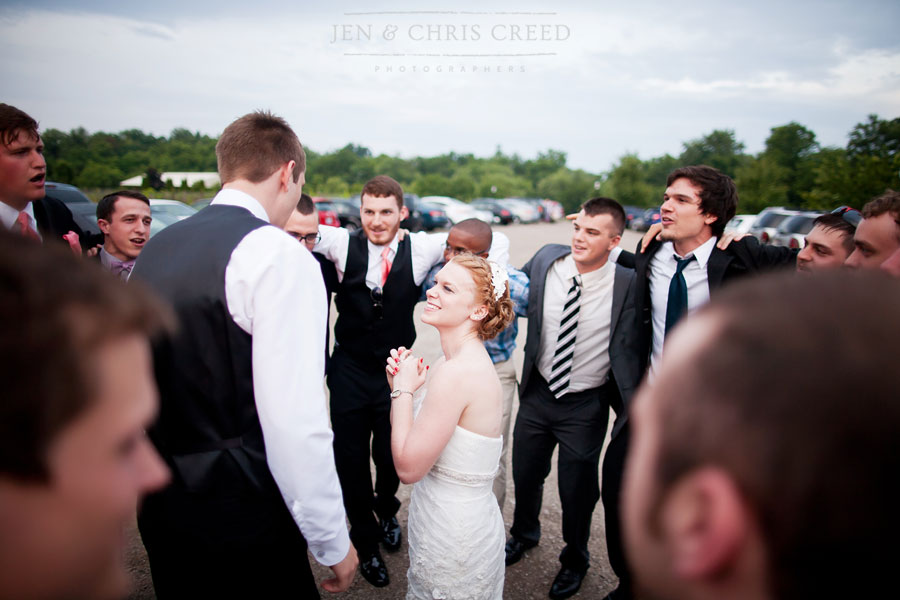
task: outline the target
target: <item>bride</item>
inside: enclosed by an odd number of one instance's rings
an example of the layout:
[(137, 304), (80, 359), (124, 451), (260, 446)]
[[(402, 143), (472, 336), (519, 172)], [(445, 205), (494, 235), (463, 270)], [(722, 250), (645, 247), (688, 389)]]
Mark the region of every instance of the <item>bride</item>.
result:
[(393, 391), (391, 412), (393, 460), (401, 482), (415, 483), (410, 500), (408, 526), (410, 561), (407, 598), (448, 599), (501, 599), (505, 566), (505, 533), (501, 514), (491, 484), (497, 471), (502, 445), (500, 430), (502, 414), (501, 385), (482, 341), (498, 334), (514, 318), (505, 269), (474, 255), (459, 255), (452, 260), (437, 274), (435, 286), (429, 290), (422, 320), (438, 329), (444, 356), (429, 373), (427, 397), (424, 386), (427, 367), (406, 348), (393, 349), (387, 361), (388, 379)]

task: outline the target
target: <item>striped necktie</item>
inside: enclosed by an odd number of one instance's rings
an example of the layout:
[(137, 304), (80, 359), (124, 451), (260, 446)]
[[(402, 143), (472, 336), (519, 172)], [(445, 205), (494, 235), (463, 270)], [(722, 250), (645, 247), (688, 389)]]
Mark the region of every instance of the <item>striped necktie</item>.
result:
[(573, 360), (577, 330), (578, 316), (580, 304), (581, 286), (580, 275), (574, 275), (572, 279), (572, 284), (567, 294), (560, 322), (550, 377), (548, 384), (551, 391), (557, 399), (567, 393), (570, 381), (570, 376)]

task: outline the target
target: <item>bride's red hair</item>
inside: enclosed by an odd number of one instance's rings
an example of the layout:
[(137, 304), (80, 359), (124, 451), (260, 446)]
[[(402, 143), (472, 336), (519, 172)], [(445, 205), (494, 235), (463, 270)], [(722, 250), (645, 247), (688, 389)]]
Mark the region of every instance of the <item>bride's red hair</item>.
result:
[(465, 268), (471, 275), (475, 284), (476, 302), (485, 304), (489, 310), (486, 317), (480, 321), (476, 328), (476, 332), (482, 340), (492, 339), (510, 324), (515, 317), (513, 306), (510, 296), (508, 282), (504, 283), (505, 288), (499, 300), (495, 300), (495, 294), (492, 282), (492, 272), (488, 261), (476, 255), (467, 253), (453, 257), (453, 262)]

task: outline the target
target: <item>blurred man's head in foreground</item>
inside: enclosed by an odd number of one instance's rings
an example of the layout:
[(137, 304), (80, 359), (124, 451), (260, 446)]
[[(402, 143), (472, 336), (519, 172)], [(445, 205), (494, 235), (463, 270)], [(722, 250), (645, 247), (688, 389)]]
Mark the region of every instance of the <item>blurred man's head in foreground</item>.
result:
[(27, 244), (15, 236), (0, 231), (0, 356), (0, 376), (4, 385), (0, 415), (0, 598), (120, 598), (127, 595), (129, 580), (124, 564), (125, 529), (132, 521), (141, 496), (165, 484), (169, 473), (143, 432), (155, 416), (157, 401), (147, 337), (169, 323), (168, 313), (138, 284), (125, 285), (90, 261), (78, 261), (67, 251)]
[(625, 478), (624, 523), (628, 554), (642, 597), (664, 599), (757, 597), (774, 598), (877, 597), (892, 585), (900, 521), (900, 384), (895, 371), (900, 349), (900, 283), (880, 273), (838, 270), (807, 278), (786, 274), (742, 282), (727, 289), (673, 332), (656, 378), (638, 393), (632, 411), (633, 434)]

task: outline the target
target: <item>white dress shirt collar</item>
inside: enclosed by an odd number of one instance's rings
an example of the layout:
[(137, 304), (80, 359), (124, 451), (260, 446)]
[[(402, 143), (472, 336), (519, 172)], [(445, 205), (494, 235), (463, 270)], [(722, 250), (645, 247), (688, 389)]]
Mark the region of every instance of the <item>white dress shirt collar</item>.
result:
[[(705, 269), (718, 238), (712, 237), (685, 256), (679, 258), (684, 259), (695, 255), (697, 264), (703, 269)], [(664, 243), (659, 252), (666, 252), (674, 262), (674, 257), (677, 253), (674, 248), (674, 243), (670, 241)]]
[(269, 223), (270, 221), (268, 214), (261, 204), (252, 196), (239, 190), (233, 189), (223, 189), (216, 194), (211, 204), (220, 205), (237, 206), (245, 209), (249, 211), (256, 217)]
[[(610, 270), (615, 268), (613, 262), (608, 260), (604, 265), (588, 273), (580, 274), (581, 284), (583, 288), (588, 288), (606, 277)], [(571, 280), (572, 277), (579, 274), (577, 267), (571, 254), (567, 254), (563, 259), (561, 267), (561, 271), (567, 280)]]
[[(367, 243), (369, 255), (370, 257), (376, 255), (380, 258), (380, 256), (385, 246), (383, 245), (377, 245), (373, 243), (367, 238)], [(390, 257), (396, 256), (399, 241), (399, 231), (387, 246), (391, 249)]]
[(8, 230), (12, 228), (16, 221), (20, 212), (26, 212), (31, 218), (31, 224), (34, 229), (37, 230), (37, 226), (34, 214), (33, 202), (29, 202), (23, 211), (19, 211), (4, 202), (0, 201), (0, 221), (2, 221), (4, 227)]

